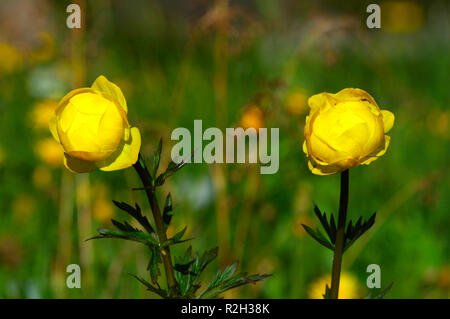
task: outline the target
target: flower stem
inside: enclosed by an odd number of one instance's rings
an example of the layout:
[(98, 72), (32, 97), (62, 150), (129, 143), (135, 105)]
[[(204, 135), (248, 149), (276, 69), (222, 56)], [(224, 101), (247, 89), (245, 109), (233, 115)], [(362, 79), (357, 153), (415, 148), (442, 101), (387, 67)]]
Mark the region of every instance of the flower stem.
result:
[[(159, 241), (160, 243), (164, 243), (167, 239), (167, 237), (161, 213), (156, 196), (155, 190), (155, 186), (153, 185), (151, 176), (139, 153), (139, 159), (133, 166), (138, 174), (144, 186), (153, 216)], [(169, 245), (161, 250), (161, 253), (169, 291), (169, 296), (177, 296), (178, 285), (174, 273)]]
[(342, 260), (343, 251), (344, 247), (346, 219), (347, 213), (349, 193), (349, 170), (347, 169), (341, 173), (340, 192), (340, 197), (338, 217), (338, 221), (334, 253), (332, 271), (332, 275), (330, 293), (330, 299), (338, 299), (339, 286)]

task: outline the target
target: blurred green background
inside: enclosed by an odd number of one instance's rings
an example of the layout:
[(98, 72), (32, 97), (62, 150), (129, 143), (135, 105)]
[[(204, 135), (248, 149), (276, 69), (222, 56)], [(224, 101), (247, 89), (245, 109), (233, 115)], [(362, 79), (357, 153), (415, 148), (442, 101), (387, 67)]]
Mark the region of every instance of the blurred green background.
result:
[[(193, 119), (203, 119), (203, 127), (280, 127), (280, 169), (275, 175), (260, 175), (258, 165), (236, 164), (212, 165), (190, 163), (163, 185), (161, 198), (170, 190), (176, 211), (169, 233), (187, 226), (194, 250), (202, 251), (220, 245), (219, 260), (209, 267), (203, 283), (220, 267), (239, 258), (242, 271), (274, 274), (264, 282), (233, 290), (224, 297), (257, 298), (319, 298), (331, 269), (332, 253), (314, 242), (301, 227), (301, 223), (318, 226), (312, 211), (313, 201), (328, 213), (338, 211), (339, 176), (317, 177), (308, 171), (301, 145), (308, 97), (321, 91), (335, 92), (347, 87), (361, 88), (372, 94), (381, 108), (390, 110), (396, 115), (389, 152), (373, 164), (350, 170), (349, 219), (378, 211), (376, 225), (345, 254), (341, 290), (345, 297), (360, 298), (368, 295), (366, 266), (380, 264), (382, 287), (394, 282), (389, 298), (450, 298), (449, 193), (450, 114), (449, 103), (449, 18), (447, 1), (380, 1), (382, 29), (366, 28), (366, 7), (372, 1), (206, 1), (78, 1), (84, 13), (81, 30), (71, 30), (66, 27), (66, 6), (74, 1), (1, 0), (0, 13), (0, 298), (154, 298), (128, 272), (148, 278), (145, 269), (149, 253), (137, 244), (112, 240), (85, 241), (100, 227), (111, 227), (110, 218), (128, 219), (112, 205), (111, 199), (138, 203), (148, 211), (145, 197), (131, 188), (141, 186), (133, 169), (107, 173), (98, 171), (74, 176), (62, 167), (60, 146), (52, 140), (46, 124), (59, 99), (71, 89), (90, 85), (101, 73), (121, 87), (128, 101), (130, 123), (142, 130), (142, 153), (149, 156), (163, 137), (163, 167), (170, 161), (171, 131), (178, 126), (193, 128)], [(72, 263), (82, 265), (82, 289), (66, 288), (66, 266)], [(189, 243), (174, 248), (175, 254), (182, 253)]]

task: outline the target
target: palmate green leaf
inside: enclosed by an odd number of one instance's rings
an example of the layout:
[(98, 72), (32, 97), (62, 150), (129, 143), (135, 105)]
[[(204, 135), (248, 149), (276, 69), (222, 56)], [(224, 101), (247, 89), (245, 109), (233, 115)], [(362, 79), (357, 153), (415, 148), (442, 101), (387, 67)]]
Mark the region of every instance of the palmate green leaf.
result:
[(118, 229), (121, 231), (130, 232), (142, 232), (142, 231), (132, 226), (127, 222), (125, 221), (122, 223), (117, 221), (113, 219), (111, 219), (111, 221), (114, 225)]
[(233, 276), (237, 268), (238, 262), (236, 262), (229, 266), (222, 272), (219, 270), (216, 275), (211, 281), (205, 290), (200, 293), (197, 297), (197, 299), (206, 298), (215, 298), (225, 291), (247, 284), (251, 283), (255, 283), (264, 279), (270, 276), (266, 274), (264, 275), (255, 274), (250, 276), (245, 273), (240, 273)]
[(218, 249), (217, 247), (204, 252), (200, 257), (198, 253), (192, 254), (192, 246), (189, 246), (183, 255), (175, 258), (176, 262), (174, 268), (176, 269), (175, 276), (179, 285), (181, 296), (194, 299), (196, 291), (201, 287), (199, 280), (203, 271), (213, 260), (217, 258), (218, 253)]
[(177, 233), (172, 237), (166, 240), (161, 246), (161, 248), (166, 248), (164, 247), (170, 246), (176, 244), (182, 243), (193, 239), (191, 238), (190, 238), (182, 240), (181, 239), (185, 233), (187, 229), (187, 226)]
[(168, 193), (168, 194), (165, 201), (163, 213), (163, 220), (165, 228), (167, 229), (171, 221), (173, 214), (174, 214), (173, 209), (172, 202), (172, 198), (170, 193)]
[(174, 270), (175, 270), (183, 274), (184, 275), (189, 275), (187, 274), (193, 275), (197, 275), (191, 271), (190, 270), (191, 266), (195, 261), (195, 259), (193, 259), (185, 263), (175, 263), (174, 266)]
[(175, 273), (175, 277), (179, 285), (179, 290), (182, 297), (186, 297), (191, 298), (195, 292), (200, 286), (200, 284), (195, 284), (198, 280), (198, 276), (191, 271), (192, 263), (196, 261), (193, 259), (186, 263), (175, 263), (174, 266)]
[(131, 276), (135, 278), (140, 282), (147, 287), (147, 290), (151, 291), (157, 294), (163, 298), (168, 298), (166, 291), (154, 286), (148, 282), (144, 279), (133, 274), (130, 274)]
[(165, 180), (179, 170), (189, 162), (191, 162), (194, 152), (192, 152), (190, 157), (189, 160), (183, 160), (178, 163), (173, 162), (175, 161), (171, 161), (168, 165), (165, 171), (156, 178), (155, 182), (155, 186), (161, 186), (165, 181)]
[(333, 251), (334, 251), (334, 246), (319, 230), (315, 231), (313, 229), (306, 225), (302, 224), (302, 225), (309, 235), (319, 243), (323, 246)]
[(212, 280), (206, 290), (209, 290), (215, 287), (216, 287), (228, 279), (233, 275), (237, 268), (238, 264), (238, 262), (236, 262), (226, 267), (223, 273), (219, 270), (216, 275)]
[(183, 236), (185, 233), (187, 229), (187, 226), (184, 227), (186, 228), (184, 228), (173, 236), (172, 238), (175, 242), (180, 240)]
[(147, 269), (150, 273), (150, 277), (152, 281), (152, 283), (157, 284), (158, 284), (158, 278), (161, 274), (160, 267), (159, 267), (162, 262), (160, 251), (157, 246), (151, 246), (150, 248), (151, 254)]
[(324, 295), (323, 293), (323, 298), (326, 299), (330, 299), (330, 295), (331, 291), (329, 286), (327, 285), (329, 284), (326, 284), (325, 291)]
[(198, 259), (198, 255), (197, 253), (195, 257), (192, 256), (192, 246), (189, 246), (186, 251), (184, 255), (177, 257), (175, 257), (175, 260), (174, 269), (184, 275), (189, 275), (187, 274), (196, 275), (196, 274), (191, 271), (191, 270), (193, 263)]
[(159, 142), (158, 147), (153, 157), (153, 172), (152, 176), (155, 177), (157, 173), (159, 166), (161, 157), (162, 147), (162, 138), (160, 138)]
[(187, 163), (183, 161), (179, 163), (174, 163), (176, 162), (171, 161), (168, 166), (166, 170), (156, 178), (155, 183), (156, 186), (160, 186), (164, 184), (165, 180), (168, 178), (180, 169)]
[(374, 225), (376, 216), (375, 212), (367, 221), (363, 222), (362, 221), (362, 216), (358, 219), (357, 223), (353, 226), (351, 220), (347, 226), (345, 233), (344, 248), (344, 252), (362, 235)]
[(106, 238), (110, 238), (123, 239), (142, 243), (150, 247), (156, 246), (157, 248), (158, 244), (152, 236), (144, 233), (140, 231), (120, 231), (122, 230), (117, 231), (106, 229), (100, 228), (96, 230), (98, 231), (99, 235), (86, 240)]
[(192, 286), (196, 278), (195, 274), (192, 271), (192, 265), (198, 257), (198, 253), (196, 256), (192, 256), (192, 246), (189, 246), (186, 250), (184, 254), (175, 258), (175, 263), (174, 267), (175, 271), (175, 277), (178, 283), (181, 296), (190, 298), (191, 296), (190, 291), (193, 290)]
[(327, 216), (325, 212), (322, 214), (320, 210), (317, 205), (314, 205), (314, 211), (322, 226), (325, 230), (331, 243), (335, 245), (336, 237), (336, 231), (337, 233), (336, 225), (333, 214), (330, 215), (330, 222), (328, 222)]
[(192, 267), (192, 271), (198, 275), (215, 259), (217, 258), (218, 254), (218, 247), (216, 247), (203, 253), (203, 255), (199, 258), (197, 258)]
[(134, 207), (124, 202), (118, 202), (114, 200), (113, 201), (113, 202), (117, 207), (123, 211), (127, 212), (130, 215), (142, 225), (146, 231), (150, 234), (154, 233), (154, 230), (146, 217), (142, 215), (141, 209), (137, 203), (136, 202), (135, 207)]

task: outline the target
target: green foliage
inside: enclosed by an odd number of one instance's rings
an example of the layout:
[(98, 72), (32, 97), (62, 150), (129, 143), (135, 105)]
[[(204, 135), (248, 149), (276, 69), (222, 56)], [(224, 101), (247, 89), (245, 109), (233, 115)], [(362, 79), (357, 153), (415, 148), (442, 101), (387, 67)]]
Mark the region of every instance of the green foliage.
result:
[(367, 221), (363, 222), (362, 221), (362, 216), (360, 216), (357, 222), (353, 227), (352, 222), (351, 220), (347, 226), (347, 228), (345, 234), (344, 247), (344, 251), (348, 249), (356, 240), (374, 225), (376, 216), (375, 212)]
[(153, 157), (153, 172), (152, 176), (156, 176), (159, 166), (161, 158), (162, 146), (162, 137), (159, 141), (158, 147)]
[[(249, 275), (242, 273), (235, 274), (238, 265), (237, 261), (226, 268), (222, 273), (219, 269), (216, 275), (210, 282), (204, 291), (196, 296), (195, 294), (201, 286), (199, 279), (203, 271), (217, 256), (218, 248), (207, 251), (199, 258), (199, 254), (192, 255), (192, 247), (190, 245), (182, 257), (175, 257), (176, 262), (173, 268), (176, 272), (175, 277), (178, 285), (177, 294), (173, 295), (172, 291), (162, 289), (157, 281), (161, 274), (162, 254), (168, 253), (164, 249), (190, 240), (192, 239), (183, 239), (187, 226), (165, 241), (161, 242), (146, 217), (142, 215), (140, 207), (135, 203), (135, 207), (123, 202), (113, 201), (116, 206), (130, 215), (141, 225), (146, 232), (131, 225), (126, 221), (122, 223), (113, 219), (111, 221), (118, 230), (98, 229), (99, 235), (89, 239), (112, 238), (129, 240), (145, 244), (150, 249), (150, 256), (147, 268), (150, 275), (151, 283), (136, 275), (132, 275), (150, 291), (164, 298), (215, 298), (225, 291), (250, 283), (255, 283), (268, 277), (270, 275)], [(153, 175), (150, 174), (145, 163), (140, 156), (137, 168), (136, 168), (144, 184), (139, 190), (151, 190), (149, 194), (154, 194), (156, 187), (161, 186), (168, 177), (184, 166), (184, 162), (177, 164), (171, 162), (165, 172), (154, 179), (158, 170), (162, 147), (161, 139), (154, 157)], [(170, 192), (166, 197), (163, 212), (161, 217), (164, 224), (164, 231), (166, 231), (172, 219), (173, 213), (172, 198)]]
[(323, 294), (323, 298), (326, 299), (330, 299), (330, 288), (327, 284), (325, 287), (325, 293)]
[(198, 253), (192, 256), (192, 246), (189, 246), (186, 250), (184, 254), (178, 257), (175, 257), (175, 261), (174, 269), (176, 270), (175, 275), (180, 288), (180, 293), (182, 297), (194, 298), (196, 292), (201, 286), (200, 281), (199, 283), (200, 276), (205, 268), (217, 257), (218, 247), (204, 252), (200, 257)]
[(147, 232), (151, 234), (155, 232), (153, 228), (150, 224), (146, 216), (142, 216), (141, 209), (137, 203), (136, 202), (135, 207), (133, 207), (123, 202), (118, 202), (113, 200), (113, 203), (121, 210), (126, 212), (139, 222), (144, 228)]
[(165, 180), (176, 172), (183, 167), (186, 163), (185, 161), (181, 161), (180, 163), (176, 163), (172, 161), (171, 161), (168, 166), (166, 170), (156, 178), (155, 183), (156, 186), (160, 186), (164, 184)]
[[(336, 222), (332, 213), (330, 216), (329, 222), (324, 211), (323, 215), (317, 205), (314, 205), (314, 211), (321, 224), (325, 231), (328, 238), (323, 235), (318, 229), (314, 230), (310, 227), (306, 225), (302, 224), (306, 232), (314, 239), (323, 246), (333, 251), (334, 251), (334, 245), (336, 241)], [(346, 229), (344, 237), (344, 252), (362, 235), (374, 225), (375, 221), (376, 213), (375, 213), (366, 221), (364, 221), (361, 215), (354, 226), (351, 220), (349, 222)]]
[(168, 194), (165, 201), (163, 213), (163, 219), (166, 230), (171, 221), (172, 217), (174, 214), (172, 204), (172, 198), (170, 193), (168, 193)]
[[(317, 205), (314, 205), (314, 211), (322, 226), (325, 230), (328, 237), (327, 239), (319, 230), (315, 230), (303, 224), (302, 225), (306, 232), (314, 239), (323, 246), (333, 251), (334, 252), (332, 273), (334, 277), (335, 269), (340, 277), (342, 258), (343, 254), (358, 238), (374, 225), (376, 214), (375, 212), (368, 220), (363, 222), (362, 216), (361, 215), (355, 225), (350, 220), (345, 230), (345, 217), (343, 218), (343, 222), (338, 225), (340, 229), (341, 238), (341, 246), (336, 242), (338, 232), (333, 214), (330, 215), (330, 219), (329, 222), (325, 211), (323, 215)], [(333, 281), (330, 289), (326, 284), (324, 298), (327, 299), (337, 299), (340, 284), (338, 279), (336, 284), (337, 290), (333, 290)], [(346, 186), (345, 187), (341, 181), (341, 195), (348, 196), (348, 171), (345, 171), (346, 177), (341, 176), (341, 178), (347, 178)], [(348, 213), (346, 205), (343, 212), (339, 211), (339, 220)], [(383, 296), (390, 288), (389, 286)], [(338, 264), (334, 264), (336, 260)], [(348, 198), (343, 200), (348, 201)]]
[[(450, 226), (450, 173), (448, 162), (449, 134), (448, 71), (449, 59), (448, 32), (442, 32), (442, 26), (448, 24), (448, 15), (434, 15), (435, 1), (418, 1), (425, 15), (437, 23), (426, 23), (418, 32), (398, 33), (360, 29), (358, 23), (323, 32), (322, 23), (332, 24), (345, 16), (364, 23), (366, 15), (356, 0), (341, 7), (340, 2), (289, 1), (294, 7), (280, 1), (255, 1), (245, 5), (249, 20), (243, 19), (238, 9), (230, 10), (240, 16), (232, 21), (228, 45), (220, 45), (214, 32), (214, 18), (205, 25), (205, 19), (186, 10), (176, 10), (160, 1), (138, 1), (132, 5), (101, 5), (89, 0), (84, 33), (85, 45), (71, 44), (70, 29), (57, 27), (67, 18), (63, 1), (50, 0), (40, 16), (43, 26), (23, 22), (20, 27), (35, 26), (32, 31), (8, 36), (7, 29), (16, 29), (14, 22), (2, 25), (2, 41), (24, 49), (24, 63), (16, 72), (5, 74), (0, 66), (0, 149), (4, 150), (0, 164), (0, 298), (145, 298), (156, 296), (125, 274), (134, 273), (152, 282), (139, 263), (147, 261), (147, 246), (124, 240), (83, 241), (93, 235), (96, 228), (115, 228), (108, 220), (128, 221), (132, 226), (144, 229), (116, 208), (112, 216), (96, 203), (114, 198), (132, 205), (137, 201), (153, 226), (153, 220), (147, 215), (144, 192), (130, 194), (129, 188), (140, 186), (132, 169), (108, 173), (96, 171), (86, 176), (73, 176), (64, 167), (49, 165), (35, 151), (40, 140), (51, 137), (47, 126), (34, 130), (35, 107), (44, 99), (53, 99), (55, 103), (74, 87), (72, 61), (83, 61), (64, 48), (86, 48), (86, 65), (75, 63), (86, 77), (82, 86), (89, 86), (98, 75), (103, 74), (120, 86), (127, 100), (129, 122), (141, 131), (144, 153), (157, 149), (159, 136), (163, 137), (164, 143), (157, 175), (164, 171), (171, 146), (170, 133), (176, 127), (191, 128), (194, 119), (203, 119), (205, 127), (235, 127), (247, 105), (257, 105), (264, 114), (264, 127), (280, 127), (280, 168), (277, 174), (248, 178), (256, 165), (224, 164), (230, 229), (223, 229), (224, 239), (217, 232), (215, 181), (210, 164), (195, 164), (175, 175), (169, 187), (176, 212), (170, 226), (177, 231), (188, 225), (187, 236), (196, 238), (190, 244), (201, 254), (226, 239), (233, 240), (245, 223), (247, 212), (251, 212), (247, 238), (238, 244), (243, 253), (233, 250), (222, 258), (239, 259), (243, 269), (277, 274), (257, 287), (241, 287), (234, 296), (241, 298), (307, 298), (315, 281), (329, 272), (331, 251), (313, 242), (299, 223), (320, 228), (324, 236), (328, 237), (321, 225), (309, 221), (314, 217), (312, 200), (316, 201), (329, 218), (338, 201), (337, 176), (321, 177), (310, 174), (301, 148), (307, 105), (294, 115), (284, 108), (291, 93), (301, 92), (307, 97), (323, 91), (336, 92), (345, 87), (358, 87), (371, 93), (380, 107), (395, 112), (396, 122), (391, 132), (391, 145), (384, 156), (370, 165), (355, 168), (350, 186), (349, 219), (357, 221), (360, 216), (377, 211), (376, 223), (345, 252), (345, 271), (355, 277), (362, 297), (368, 294), (366, 265), (376, 262), (382, 267), (382, 286), (396, 281), (387, 298), (448, 298), (447, 278), (450, 252), (448, 230)], [(65, 268), (70, 263), (84, 263), (83, 289), (63, 289)], [(53, 56), (42, 62), (32, 62), (30, 51), (42, 44), (37, 36), (42, 30), (53, 38)], [(78, 192), (79, 181), (87, 179), (91, 187), (84, 202)], [(217, 271), (214, 262), (203, 271), (205, 286)], [(199, 11), (211, 17), (212, 1), (203, 1)], [(183, 243), (173, 248), (174, 259), (185, 252)], [(149, 155), (147, 163), (153, 176), (154, 159)], [(87, 217), (82, 215), (83, 207), (91, 208)], [(104, 196), (96, 191), (98, 185), (106, 190)], [(201, 186), (205, 184), (213, 190), (207, 194)], [(227, 58), (214, 60), (216, 53)], [(81, 226), (87, 219), (91, 227)], [(7, 58), (0, 64), (8, 66)], [(165, 192), (159, 204), (164, 204)]]
[(192, 252), (192, 246), (189, 246), (184, 255), (179, 257), (174, 267), (176, 271), (176, 277), (180, 287), (181, 296), (187, 298), (217, 298), (222, 293), (228, 290), (250, 283), (255, 283), (266, 278), (271, 275), (247, 275), (247, 273), (241, 273), (235, 274), (238, 265), (238, 261), (225, 268), (223, 272), (219, 270), (214, 277), (209, 283), (205, 289), (196, 296), (195, 294), (201, 286), (200, 281), (200, 277), (205, 267), (217, 257), (218, 247), (205, 252), (200, 257), (197, 252), (193, 257)]
[(106, 229), (97, 229), (99, 235), (88, 239), (89, 240), (93, 239), (110, 238), (122, 239), (134, 241), (138, 242), (143, 243), (149, 246), (158, 245), (156, 240), (153, 236), (146, 234), (139, 230), (135, 231), (117, 231)]
[(314, 230), (308, 226), (303, 224), (302, 225), (309, 235), (318, 242), (325, 247), (333, 251), (334, 251), (334, 245), (318, 230)]
[(222, 293), (226, 291), (249, 283), (253, 283), (253, 284), (270, 276), (271, 275), (247, 275), (247, 273), (239, 273), (235, 275), (234, 274), (238, 266), (238, 262), (236, 262), (230, 265), (222, 272), (219, 270), (214, 278), (210, 282), (205, 290), (200, 293), (196, 298), (216, 298)]

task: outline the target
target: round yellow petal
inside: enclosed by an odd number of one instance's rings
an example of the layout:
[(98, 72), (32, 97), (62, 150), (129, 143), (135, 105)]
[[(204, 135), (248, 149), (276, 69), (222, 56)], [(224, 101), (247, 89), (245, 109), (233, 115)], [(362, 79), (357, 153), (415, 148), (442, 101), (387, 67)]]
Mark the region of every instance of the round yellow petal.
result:
[(308, 104), (310, 107), (312, 112), (313, 112), (318, 109), (322, 108), (328, 104), (335, 104), (336, 100), (333, 96), (333, 94), (328, 93), (324, 92), (326, 93), (322, 93), (311, 96), (308, 100)]
[(380, 157), (385, 154), (390, 144), (390, 140), (391, 140), (390, 136), (385, 135), (385, 142), (378, 150), (373, 153), (368, 155), (361, 163), (361, 164), (368, 165), (379, 158)]
[(101, 75), (94, 81), (94, 82), (91, 87), (92, 88), (99, 91), (104, 93), (110, 96), (114, 99), (118, 101), (120, 105), (127, 114), (128, 110), (126, 100), (121, 90), (117, 85), (112, 82), (109, 81), (105, 76)]
[(307, 148), (307, 144), (306, 139), (303, 143), (302, 148), (304, 153), (308, 156), (309, 153)]
[(308, 162), (308, 167), (313, 174), (322, 176), (329, 175), (337, 173), (341, 171), (343, 171), (343, 169), (337, 166), (333, 165), (328, 165), (324, 166), (316, 163), (309, 159)]
[(49, 128), (52, 135), (55, 140), (59, 143), (60, 141), (57, 131), (57, 117), (55, 113), (54, 112), (50, 118), (49, 123)]
[(383, 116), (384, 132), (386, 133), (393, 127), (395, 119), (395, 117), (393, 113), (387, 110), (381, 110), (382, 118)]
[(363, 90), (356, 88), (346, 88), (336, 93), (336, 98), (340, 99), (340, 100), (361, 101), (367, 101), (372, 104), (378, 106), (374, 99), (370, 94)]
[(141, 138), (140, 131), (136, 127), (132, 127), (130, 131), (130, 139), (126, 142), (123, 140), (121, 144), (116, 151), (107, 158), (107, 159), (97, 162), (97, 166), (104, 171), (110, 171), (123, 169), (131, 166), (137, 162), (140, 149), (141, 145)]
[(74, 95), (60, 113), (59, 119), (57, 127), (60, 140), (66, 152), (72, 156), (83, 160), (94, 161), (102, 160), (116, 150), (123, 136), (124, 132), (123, 119), (118, 109), (114, 103), (100, 95), (89, 92)]

